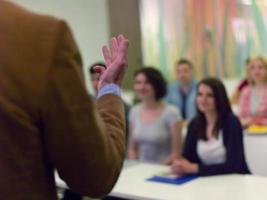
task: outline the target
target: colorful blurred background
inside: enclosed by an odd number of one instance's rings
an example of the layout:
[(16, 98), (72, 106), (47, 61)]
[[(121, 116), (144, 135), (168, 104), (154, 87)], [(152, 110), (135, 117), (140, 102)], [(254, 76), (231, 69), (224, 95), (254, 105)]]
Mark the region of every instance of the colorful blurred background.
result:
[(167, 79), (172, 80), (174, 77), (173, 68), (174, 62), (183, 57), (187, 58), (193, 61), (195, 66), (196, 76), (199, 78), (210, 75), (225, 78), (233, 78), (241, 77), (244, 71), (245, 60), (249, 57), (255, 55), (267, 55), (267, 36), (266, 32), (267, 16), (267, 0), (167, 0), (141, 0), (140, 3), (142, 46), (142, 57), (144, 65), (153, 65), (161, 69)]

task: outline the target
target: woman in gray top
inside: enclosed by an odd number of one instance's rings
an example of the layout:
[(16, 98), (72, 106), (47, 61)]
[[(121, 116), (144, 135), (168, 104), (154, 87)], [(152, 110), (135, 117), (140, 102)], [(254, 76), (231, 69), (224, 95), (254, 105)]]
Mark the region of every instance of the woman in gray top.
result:
[(156, 69), (152, 67), (143, 67), (135, 73), (134, 90), (141, 102), (133, 107), (130, 112), (129, 118), (130, 130), (130, 143), (128, 154), (128, 158), (134, 160), (138, 160), (146, 162), (165, 164), (171, 164), (172, 160), (180, 156), (181, 142), (181, 118), (179, 110), (174, 106), (168, 104), (162, 101), (162, 99), (166, 93), (166, 82), (160, 72)]

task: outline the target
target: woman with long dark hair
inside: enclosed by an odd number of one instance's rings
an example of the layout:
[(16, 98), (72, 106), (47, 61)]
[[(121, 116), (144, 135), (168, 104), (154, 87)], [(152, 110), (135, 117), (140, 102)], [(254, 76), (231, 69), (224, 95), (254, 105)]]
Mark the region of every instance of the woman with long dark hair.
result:
[(222, 82), (215, 78), (206, 78), (199, 82), (197, 89), (196, 106), (197, 104), (197, 115), (191, 122), (189, 126), (185, 141), (182, 155), (183, 157), (174, 161), (172, 168), (174, 173), (179, 175), (186, 174), (197, 174), (203, 176), (220, 174), (237, 173), (246, 174), (244, 173), (250, 173), (245, 160), (243, 142), (242, 127), (237, 117), (232, 112), (225, 88)]

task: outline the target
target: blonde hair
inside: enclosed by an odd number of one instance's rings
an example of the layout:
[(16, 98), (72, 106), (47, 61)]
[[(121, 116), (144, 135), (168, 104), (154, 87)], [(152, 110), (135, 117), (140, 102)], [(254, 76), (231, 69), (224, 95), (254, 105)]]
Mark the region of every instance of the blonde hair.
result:
[(261, 63), (265, 69), (266, 70), (265, 81), (267, 84), (267, 62), (265, 58), (261, 56), (257, 56), (252, 58), (251, 58), (246, 68), (246, 72), (249, 83), (254, 85), (255, 83), (253, 79), (251, 78), (250, 71), (251, 65), (255, 60), (256, 62), (256, 60), (261, 62)]

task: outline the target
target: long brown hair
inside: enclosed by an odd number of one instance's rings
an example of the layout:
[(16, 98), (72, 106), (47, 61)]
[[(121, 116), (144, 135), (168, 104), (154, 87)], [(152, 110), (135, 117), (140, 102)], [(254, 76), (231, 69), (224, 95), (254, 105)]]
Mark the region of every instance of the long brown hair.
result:
[[(213, 93), (215, 103), (215, 107), (217, 114), (217, 118), (213, 132), (213, 134), (216, 138), (218, 135), (218, 133), (222, 126), (223, 121), (228, 114), (233, 112), (232, 111), (229, 100), (227, 96), (226, 90), (223, 84), (219, 79), (215, 78), (206, 78), (202, 80), (198, 84), (197, 88), (197, 92), (199, 90), (199, 86), (203, 84), (211, 88), (211, 89)], [(205, 140), (207, 140), (206, 132), (207, 130), (207, 121), (203, 112), (201, 112), (197, 107), (197, 115), (195, 119), (196, 125), (196, 129), (194, 130), (198, 133), (198, 138)]]

